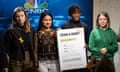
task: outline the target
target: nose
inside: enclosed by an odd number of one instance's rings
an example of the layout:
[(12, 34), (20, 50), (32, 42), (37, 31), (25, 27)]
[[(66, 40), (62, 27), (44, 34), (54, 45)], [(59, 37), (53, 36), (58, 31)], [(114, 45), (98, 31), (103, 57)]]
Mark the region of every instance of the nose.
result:
[(102, 18), (102, 23), (104, 23), (104, 20)]
[(47, 23), (51, 23), (51, 20), (48, 20)]

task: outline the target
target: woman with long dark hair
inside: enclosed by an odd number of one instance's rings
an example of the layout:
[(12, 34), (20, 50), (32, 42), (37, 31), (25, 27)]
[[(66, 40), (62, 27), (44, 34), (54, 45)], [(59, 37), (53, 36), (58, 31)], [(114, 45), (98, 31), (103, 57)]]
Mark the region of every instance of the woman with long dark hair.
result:
[(34, 51), (35, 55), (35, 60), (37, 64), (38, 60), (39, 60), (40, 64), (39, 62), (40, 71), (43, 72), (58, 72), (58, 61), (57, 52), (57, 48), (56, 43), (57, 45), (56, 40), (56, 32), (52, 27), (53, 20), (52, 15), (48, 12), (43, 12), (40, 17), (40, 19), (37, 33), (35, 35), (35, 53)]

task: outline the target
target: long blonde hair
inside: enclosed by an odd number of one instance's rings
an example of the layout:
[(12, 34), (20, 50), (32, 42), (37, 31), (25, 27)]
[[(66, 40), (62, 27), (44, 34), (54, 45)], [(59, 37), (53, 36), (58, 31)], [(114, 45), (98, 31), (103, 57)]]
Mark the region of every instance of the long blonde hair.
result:
[(19, 12), (23, 11), (25, 15), (25, 21), (24, 26), (24, 30), (27, 34), (27, 32), (31, 32), (30, 25), (30, 23), (27, 15), (23, 7), (16, 7), (14, 10), (12, 20), (13, 28), (18, 24), (16, 20), (16, 13)]

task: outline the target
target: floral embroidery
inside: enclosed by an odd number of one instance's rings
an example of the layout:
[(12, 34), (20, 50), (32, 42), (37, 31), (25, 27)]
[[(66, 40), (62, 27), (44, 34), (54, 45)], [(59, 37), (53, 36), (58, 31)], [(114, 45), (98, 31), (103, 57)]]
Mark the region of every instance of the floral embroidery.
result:
[(57, 58), (57, 54), (56, 43), (56, 39), (55, 30), (51, 29), (50, 31), (45, 31), (47, 30), (43, 29), (38, 32), (38, 35), (39, 39), (38, 37), (39, 43), (39, 52), (40, 58), (49, 59), (56, 59)]
[(53, 36), (54, 34), (54, 32), (52, 30), (50, 33), (50, 36)]
[(47, 33), (46, 32), (42, 30), (43, 31), (39, 31), (43, 34)]

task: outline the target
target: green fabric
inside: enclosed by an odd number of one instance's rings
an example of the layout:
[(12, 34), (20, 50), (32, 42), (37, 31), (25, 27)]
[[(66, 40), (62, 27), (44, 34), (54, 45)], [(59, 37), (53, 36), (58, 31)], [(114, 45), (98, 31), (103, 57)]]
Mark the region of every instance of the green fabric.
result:
[(112, 61), (113, 59), (114, 54), (118, 49), (118, 47), (116, 35), (114, 31), (110, 28), (106, 29), (97, 28), (93, 30), (90, 35), (89, 42), (89, 49), (91, 53), (91, 57), (94, 58), (102, 58), (104, 55), (100, 53), (101, 48), (106, 48), (107, 50), (106, 56), (107, 55)]

